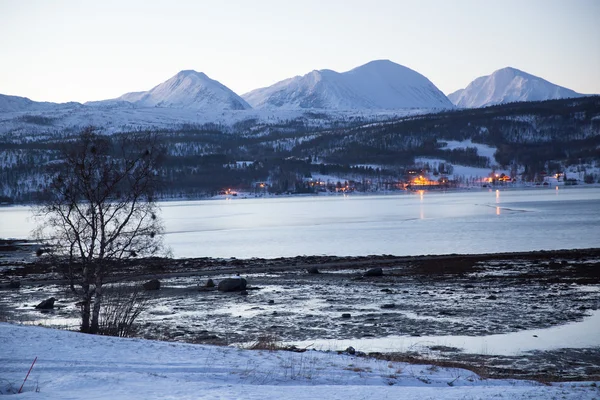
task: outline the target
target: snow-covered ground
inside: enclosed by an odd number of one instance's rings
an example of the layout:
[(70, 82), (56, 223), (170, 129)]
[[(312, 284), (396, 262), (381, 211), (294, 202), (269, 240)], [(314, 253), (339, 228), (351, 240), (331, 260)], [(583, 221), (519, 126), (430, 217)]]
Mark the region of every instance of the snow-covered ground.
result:
[(37, 356), (37, 361), (18, 399), (149, 399), (153, 398), (254, 399), (482, 399), (495, 398), (518, 399), (592, 399), (599, 397), (598, 382), (555, 383), (550, 385), (529, 381), (507, 380), (486, 380), (467, 370), (381, 361), (342, 354), (308, 351), (303, 353), (254, 351), (232, 348), (96, 336), (39, 327), (13, 325), (0, 322), (0, 393), (8, 394), (18, 390), (33, 360)]
[(510, 170), (500, 169), (495, 160), (494, 155), (497, 149), (488, 145), (473, 142), (469, 139), (461, 141), (441, 140), (445, 144), (442, 150), (448, 150), (472, 148), (476, 148), (479, 156), (488, 158), (490, 168), (482, 168), (449, 163), (444, 159), (424, 157), (415, 158), (415, 164), (418, 166), (428, 164), (433, 168), (437, 168), (442, 163), (447, 165), (449, 164), (453, 166), (453, 173), (448, 175), (450, 179), (481, 179), (489, 177), (491, 172), (494, 171), (499, 174), (510, 175)]
[[(332, 121), (348, 121), (359, 119), (375, 121), (427, 113), (432, 110), (420, 109), (373, 110), (320, 110), (316, 109), (278, 110), (202, 110), (182, 108), (158, 107), (140, 107), (127, 103), (121, 103), (93, 106), (81, 105), (49, 106), (39, 107), (33, 110), (9, 112), (0, 112), (0, 134), (19, 132), (30, 132), (52, 134), (70, 129), (77, 130), (90, 125), (100, 128), (103, 132), (114, 133), (142, 129), (181, 129), (185, 125), (215, 124), (229, 127), (237, 123), (254, 119), (265, 124), (276, 124), (298, 119), (302, 119), (309, 125), (315, 127), (327, 126)], [(41, 125), (27, 122), (27, 118), (46, 117), (51, 125)]]
[(484, 144), (476, 143), (472, 142), (471, 139), (461, 141), (445, 140), (446, 146), (442, 149), (446, 150), (465, 149), (471, 147), (477, 148), (477, 155), (488, 158), (490, 165), (496, 164), (494, 154), (497, 150), (496, 148)]

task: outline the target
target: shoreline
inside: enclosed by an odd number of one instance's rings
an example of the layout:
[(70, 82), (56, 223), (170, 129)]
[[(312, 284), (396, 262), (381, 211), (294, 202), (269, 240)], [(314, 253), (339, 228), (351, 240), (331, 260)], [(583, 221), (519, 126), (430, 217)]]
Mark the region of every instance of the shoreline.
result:
[[(493, 185), (487, 184), (487, 186), (479, 185), (439, 188), (428, 186), (419, 187), (418, 185), (410, 189), (384, 190), (369, 192), (351, 191), (353, 192), (328, 192), (277, 194), (273, 193), (261, 194), (257, 194), (250, 192), (238, 192), (237, 196), (227, 195), (203, 196), (182, 198), (170, 197), (160, 198), (157, 203), (233, 200), (269, 199), (292, 198), (319, 198), (352, 196), (363, 197), (395, 196), (415, 194), (421, 191), (432, 194), (445, 193), (462, 193), (477, 190), (481, 191), (485, 190), (489, 191), (504, 190), (510, 191), (517, 190), (555, 190), (582, 189), (587, 189), (600, 188), (600, 183), (569, 185), (565, 185), (563, 181), (556, 183), (549, 183), (548, 185), (531, 183), (524, 183), (500, 185)], [(0, 208), (21, 207), (34, 207), (38, 202), (27, 202), (23, 203), (0, 204)]]
[[(580, 348), (567, 337), (556, 346), (542, 347), (546, 336), (556, 339), (554, 329), (587, 321), (600, 310), (600, 248), (488, 254), (456, 254), (395, 257), (386, 255), (354, 257), (302, 256), (272, 259), (153, 258), (121, 262), (109, 285), (137, 287), (150, 279), (160, 279), (160, 290), (146, 292), (151, 304), (140, 318), (136, 337), (176, 342), (227, 345), (258, 342), (265, 337), (283, 345), (330, 341), (345, 344), (331, 351), (345, 352), (347, 343), (359, 353), (372, 357), (472, 368), (491, 378), (508, 377), (549, 381), (600, 379), (600, 345)], [(79, 299), (67, 290), (58, 265), (42, 260), (29, 262), (17, 257), (7, 258), (0, 253), (0, 312), (8, 321), (77, 330)], [(486, 345), (479, 352), (427, 341), (428, 338), (467, 337), (488, 339), (515, 336), (528, 338), (535, 346), (520, 354), (492, 354)], [(206, 288), (207, 279), (218, 281), (238, 274), (247, 279), (249, 287), (247, 294), (221, 292)], [(420, 344), (386, 347), (383, 352), (361, 347), (366, 341), (402, 337)], [(44, 314), (32, 307), (50, 296), (57, 298), (56, 309)], [(382, 276), (367, 277), (366, 271), (381, 267)], [(7, 284), (12, 280), (20, 280), (20, 289), (10, 289)], [(311, 267), (317, 268), (319, 273), (308, 273)]]
[[(253, 258), (185, 257), (175, 258), (158, 256), (114, 261), (122, 269), (117, 275), (120, 279), (142, 279), (146, 277), (161, 277), (166, 278), (190, 276), (199, 272), (206, 275), (273, 272), (308, 268), (316, 266), (320, 269), (352, 269), (370, 266), (384, 267), (392, 265), (416, 263), (423, 264), (432, 274), (457, 273), (465, 273), (459, 269), (439, 264), (444, 261), (453, 265), (458, 261), (466, 262), (471, 265), (480, 262), (521, 259), (528, 260), (550, 260), (563, 257), (570, 258), (600, 257), (600, 246), (589, 248), (571, 248), (512, 252), (431, 254), (409, 255), (378, 254), (359, 256), (321, 255), (300, 255), (292, 257)], [(24, 239), (0, 239), (0, 288), (5, 272), (2, 267), (11, 264), (21, 270), (20, 274), (41, 273), (50, 266), (48, 258), (35, 256), (35, 252), (39, 246), (36, 241)], [(144, 264), (145, 273), (140, 273), (140, 264)], [(600, 282), (600, 270), (597, 276)]]

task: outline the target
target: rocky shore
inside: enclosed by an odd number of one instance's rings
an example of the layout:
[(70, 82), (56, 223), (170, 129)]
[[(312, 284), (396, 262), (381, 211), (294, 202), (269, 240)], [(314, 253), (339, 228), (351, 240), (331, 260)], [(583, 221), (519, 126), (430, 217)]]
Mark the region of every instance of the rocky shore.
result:
[[(346, 340), (395, 336), (411, 337), (456, 335), (481, 336), (548, 328), (582, 320), (600, 308), (600, 249), (586, 249), (516, 253), (403, 257), (392, 256), (334, 257), (307, 256), (275, 259), (144, 259), (119, 263), (112, 278), (116, 287), (126, 285), (139, 287), (152, 281), (144, 292), (148, 299), (148, 308), (139, 318), (138, 335), (146, 338), (227, 345), (246, 344), (269, 338), (273, 342), (289, 343), (314, 340)], [(77, 329), (78, 299), (67, 289), (61, 267), (35, 255), (35, 247), (30, 243), (2, 243), (0, 247), (0, 313), (4, 320)], [(600, 348), (570, 349), (566, 343), (564, 348), (507, 356), (491, 354), (467, 354), (460, 349), (435, 346), (391, 350), (372, 356), (419, 360), (423, 358), (485, 369), (489, 376), (542, 377), (546, 379), (582, 379), (600, 376)], [(50, 310), (34, 309), (40, 302), (51, 297), (55, 298), (54, 308)], [(228, 285), (232, 290), (218, 290), (219, 284), (229, 279)], [(244, 287), (230, 286), (243, 278)]]

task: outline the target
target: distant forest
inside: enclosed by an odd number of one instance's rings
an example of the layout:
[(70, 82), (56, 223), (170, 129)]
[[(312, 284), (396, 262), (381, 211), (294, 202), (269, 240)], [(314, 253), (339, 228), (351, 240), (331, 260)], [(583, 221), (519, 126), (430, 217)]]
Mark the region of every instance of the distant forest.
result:
[[(166, 150), (165, 162), (160, 172), (164, 180), (161, 196), (172, 198), (196, 198), (218, 194), (229, 189), (255, 192), (268, 191), (276, 193), (291, 192), (302, 193), (320, 190), (307, 179), (314, 175), (347, 176), (364, 184), (369, 181), (371, 189), (407, 179), (407, 174), (421, 167), (415, 165), (415, 157), (444, 159), (449, 164), (439, 166), (435, 173), (450, 173), (453, 165), (493, 168), (488, 159), (478, 154), (476, 147), (448, 150), (443, 142), (468, 140), (497, 148), (495, 163), (502, 168), (525, 171), (519, 179), (534, 180), (543, 174), (559, 173), (571, 165), (600, 165), (600, 96), (584, 98), (508, 104), (478, 109), (452, 111), (373, 122), (362, 120), (330, 122), (326, 128), (316, 128), (305, 120), (312, 117), (309, 113), (302, 119), (269, 124), (254, 120), (246, 121), (227, 128), (216, 125), (185, 126), (177, 130), (157, 131)], [(78, 132), (72, 130), (41, 137), (5, 134), (0, 139), (0, 202), (9, 203), (32, 202), (43, 197), (51, 166), (60, 163), (60, 148), (73, 139)], [(52, 124), (46, 119), (41, 119), (39, 124)], [(600, 177), (592, 176), (592, 182)]]

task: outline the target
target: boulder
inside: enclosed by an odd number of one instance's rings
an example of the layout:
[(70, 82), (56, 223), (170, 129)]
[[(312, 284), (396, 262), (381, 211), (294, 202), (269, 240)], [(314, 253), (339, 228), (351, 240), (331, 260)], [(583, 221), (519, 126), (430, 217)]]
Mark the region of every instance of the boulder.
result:
[(381, 308), (384, 309), (391, 309), (395, 308), (395, 304), (391, 303), (387, 304), (385, 304), (381, 305)]
[(318, 274), (320, 273), (317, 267), (315, 266), (308, 268), (307, 271), (309, 274)]
[(383, 272), (382, 268), (377, 267), (379, 268), (374, 268), (370, 269), (364, 273), (364, 276), (367, 277), (374, 277), (383, 276)]
[(341, 318), (347, 319), (351, 318), (351, 314), (349, 313), (343, 313), (341, 316)]
[(213, 280), (209, 278), (206, 283), (205, 287), (210, 288), (215, 287), (215, 284)]
[(153, 279), (149, 281), (148, 281), (143, 284), (143, 288), (146, 290), (159, 290), (160, 288), (160, 281), (157, 279)]
[(37, 305), (34, 307), (37, 309), (47, 310), (48, 309), (53, 309), (54, 307), (54, 302), (57, 300), (53, 297), (51, 297), (41, 302)]
[(345, 350), (346, 352), (347, 353), (351, 355), (353, 355), (357, 352), (356, 351), (352, 346), (350, 346)]
[(233, 278), (227, 278), (220, 281), (218, 285), (218, 290), (222, 292), (230, 292), (241, 291), (246, 289), (247, 283), (246, 279), (239, 277)]

